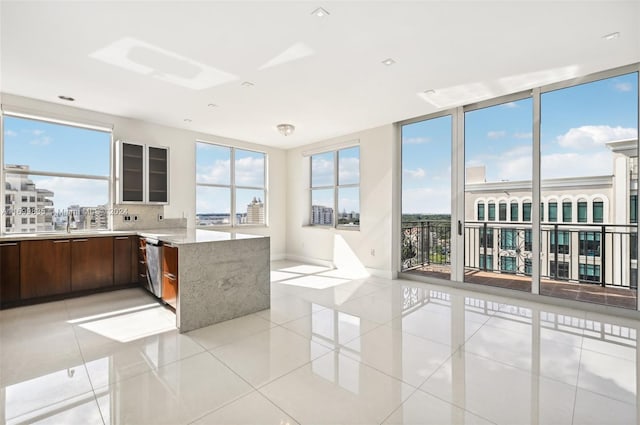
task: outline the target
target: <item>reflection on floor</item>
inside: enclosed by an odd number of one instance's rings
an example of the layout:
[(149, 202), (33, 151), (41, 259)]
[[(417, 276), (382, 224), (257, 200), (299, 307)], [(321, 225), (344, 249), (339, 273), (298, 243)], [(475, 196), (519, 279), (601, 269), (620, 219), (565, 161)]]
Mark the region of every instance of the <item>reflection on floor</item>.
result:
[(181, 335), (172, 327), (173, 316), (142, 290), (126, 290), (52, 303), (0, 311), (0, 419), (9, 424), (44, 422), (62, 424), (198, 424), (269, 423), (449, 424), (458, 423), (491, 424), (636, 424), (638, 420), (638, 364), (637, 335), (640, 322), (587, 312), (407, 281), (354, 276), (334, 269), (288, 262), (272, 263), (272, 309)]
[[(543, 295), (566, 299), (582, 301), (635, 310), (637, 303), (637, 290), (611, 286), (603, 287), (597, 284), (574, 283), (570, 282), (542, 279), (540, 293)], [(499, 273), (487, 271), (471, 270), (466, 270), (464, 279), (466, 283), (500, 287), (522, 291), (531, 292), (531, 281), (529, 277), (505, 273)], [(446, 280), (450, 279), (450, 270), (440, 267), (424, 266), (406, 272)]]

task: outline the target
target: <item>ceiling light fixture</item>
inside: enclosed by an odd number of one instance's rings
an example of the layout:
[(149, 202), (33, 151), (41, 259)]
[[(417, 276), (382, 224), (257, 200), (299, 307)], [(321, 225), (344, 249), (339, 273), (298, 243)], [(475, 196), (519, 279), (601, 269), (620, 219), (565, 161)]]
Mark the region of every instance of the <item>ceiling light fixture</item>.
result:
[(382, 63), (387, 66), (388, 66), (392, 65), (396, 63), (394, 59), (390, 58), (388, 58), (384, 60), (383, 59)]
[(315, 9), (311, 14), (317, 17), (319, 17), (321, 18), (329, 15), (330, 13), (325, 9), (321, 7), (319, 7)]
[(185, 118), (184, 121), (185, 122), (189, 123), (193, 121), (192, 120), (188, 118)]
[(244, 87), (250, 87), (254, 86), (254, 84), (248, 81), (245, 81), (240, 84)]
[(435, 90), (433, 89), (428, 89), (423, 92), (424, 94), (429, 95), (435, 94)]
[(614, 33), (610, 33), (603, 36), (602, 38), (606, 40), (612, 40), (616, 39), (620, 37), (620, 33), (618, 32), (612, 32)]
[(58, 96), (59, 99), (72, 102), (76, 100), (72, 97), (61, 95)]
[(213, 103), (209, 103), (208, 106), (208, 107), (212, 107), (213, 108), (218, 106), (218, 105)]
[(277, 127), (278, 131), (285, 136), (289, 136), (290, 135), (294, 132), (295, 128), (293, 125), (289, 124), (278, 124)]

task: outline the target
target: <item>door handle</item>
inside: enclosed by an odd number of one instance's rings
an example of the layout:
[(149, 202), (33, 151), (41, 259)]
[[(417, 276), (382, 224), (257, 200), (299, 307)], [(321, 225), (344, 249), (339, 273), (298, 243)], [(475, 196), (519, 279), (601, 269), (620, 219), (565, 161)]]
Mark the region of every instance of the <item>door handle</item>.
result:
[(461, 236), (462, 236), (462, 223), (459, 219), (458, 221), (458, 235)]

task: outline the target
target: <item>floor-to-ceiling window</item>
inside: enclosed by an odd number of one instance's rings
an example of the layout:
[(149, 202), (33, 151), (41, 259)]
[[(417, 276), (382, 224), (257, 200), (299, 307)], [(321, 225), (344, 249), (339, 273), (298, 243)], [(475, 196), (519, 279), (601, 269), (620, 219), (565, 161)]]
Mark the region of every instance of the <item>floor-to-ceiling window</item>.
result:
[(448, 115), (409, 123), (402, 126), (402, 250), (401, 254), (402, 270), (416, 270), (436, 277), (449, 278), (451, 262), (451, 161), (452, 117)]
[[(530, 216), (532, 193), (532, 98), (525, 97), (483, 107), (469, 108), (464, 115), (465, 184), (464, 190), (465, 208), (464, 218), (465, 260), (465, 282), (486, 284), (531, 291), (531, 284), (529, 265), (532, 255), (530, 247), (526, 244), (528, 233), (531, 229)], [(474, 213), (479, 209), (484, 209), (486, 204), (489, 212), (486, 219)], [(522, 218), (518, 211), (523, 211)]]
[[(633, 158), (637, 156), (638, 100), (638, 73), (629, 73), (545, 91), (541, 95), (541, 136), (540, 140), (541, 166), (541, 201), (548, 206), (548, 213), (541, 223), (541, 281), (540, 292), (545, 295), (573, 298), (575, 291), (583, 292), (585, 301), (592, 298), (590, 291), (594, 284), (606, 288), (628, 289), (636, 285), (636, 260), (632, 260), (631, 244), (637, 225), (633, 223), (631, 199), (637, 192), (637, 171), (633, 169)], [(621, 292), (604, 300), (608, 304), (620, 305), (635, 302)], [(567, 283), (560, 285), (558, 279)]]

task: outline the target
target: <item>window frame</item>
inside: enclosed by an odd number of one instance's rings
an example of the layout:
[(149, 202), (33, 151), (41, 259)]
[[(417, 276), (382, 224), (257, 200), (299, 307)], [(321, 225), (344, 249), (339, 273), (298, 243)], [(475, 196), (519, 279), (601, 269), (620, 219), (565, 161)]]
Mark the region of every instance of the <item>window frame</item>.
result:
[[(106, 227), (100, 227), (93, 230), (111, 230), (113, 226), (113, 217), (111, 211), (114, 204), (114, 144), (113, 125), (101, 124), (91, 124), (87, 122), (65, 120), (37, 113), (26, 113), (7, 110), (0, 110), (0, 127), (2, 131), (0, 135), (0, 211), (7, 212), (7, 197), (5, 187), (8, 175), (16, 175), (28, 177), (47, 177), (83, 180), (102, 181), (107, 183)], [(109, 139), (109, 146), (108, 171), (107, 175), (100, 175), (41, 170), (35, 169), (24, 170), (7, 168), (5, 149), (5, 132), (6, 128), (5, 117), (41, 122), (61, 126), (106, 133)], [(67, 230), (37, 230), (38, 220), (35, 221), (36, 228), (29, 228), (28, 232), (7, 232), (7, 226), (10, 215), (6, 214), (4, 219), (0, 221), (0, 235), (19, 235), (25, 233), (43, 233), (64, 234)], [(33, 203), (29, 198), (26, 202)], [(58, 213), (54, 210), (53, 215)], [(37, 196), (35, 202), (37, 203)]]
[[(351, 144), (347, 144), (336, 149), (320, 151), (308, 155), (309, 167), (309, 177), (308, 190), (309, 194), (308, 201), (309, 210), (308, 223), (309, 226), (324, 228), (331, 228), (343, 230), (350, 230), (359, 231), (360, 227), (361, 209), (361, 193), (360, 189), (361, 179), (361, 151), (359, 142), (355, 142)], [(350, 188), (357, 188), (358, 192), (358, 224), (351, 225), (347, 224), (339, 224), (339, 195), (340, 189), (348, 189)], [(313, 222), (313, 190), (333, 190), (333, 203), (332, 224), (321, 224)], [(340, 170), (340, 152), (345, 150), (358, 148), (358, 182), (354, 183), (340, 184), (339, 176)], [(333, 169), (333, 184), (329, 185), (313, 186), (313, 157), (319, 155), (324, 155), (332, 153)]]
[[(230, 212), (229, 223), (211, 224), (204, 226), (195, 225), (197, 229), (236, 227), (269, 227), (268, 212), (268, 198), (269, 194), (268, 187), (268, 153), (263, 151), (222, 144), (199, 139), (195, 140), (195, 154), (196, 172), (195, 181), (196, 199), (195, 201), (197, 206), (197, 187), (208, 187), (229, 189), (230, 203)], [(229, 184), (211, 183), (199, 183), (197, 179), (197, 147), (199, 143), (229, 149)], [(263, 170), (263, 187), (239, 185), (236, 184), (236, 168), (235, 166), (237, 150), (260, 154), (264, 155)], [(264, 190), (264, 196), (263, 203), (264, 205), (264, 223), (238, 223), (236, 207), (237, 197), (236, 193), (238, 189), (245, 190)], [(197, 220), (197, 207), (193, 209)]]

